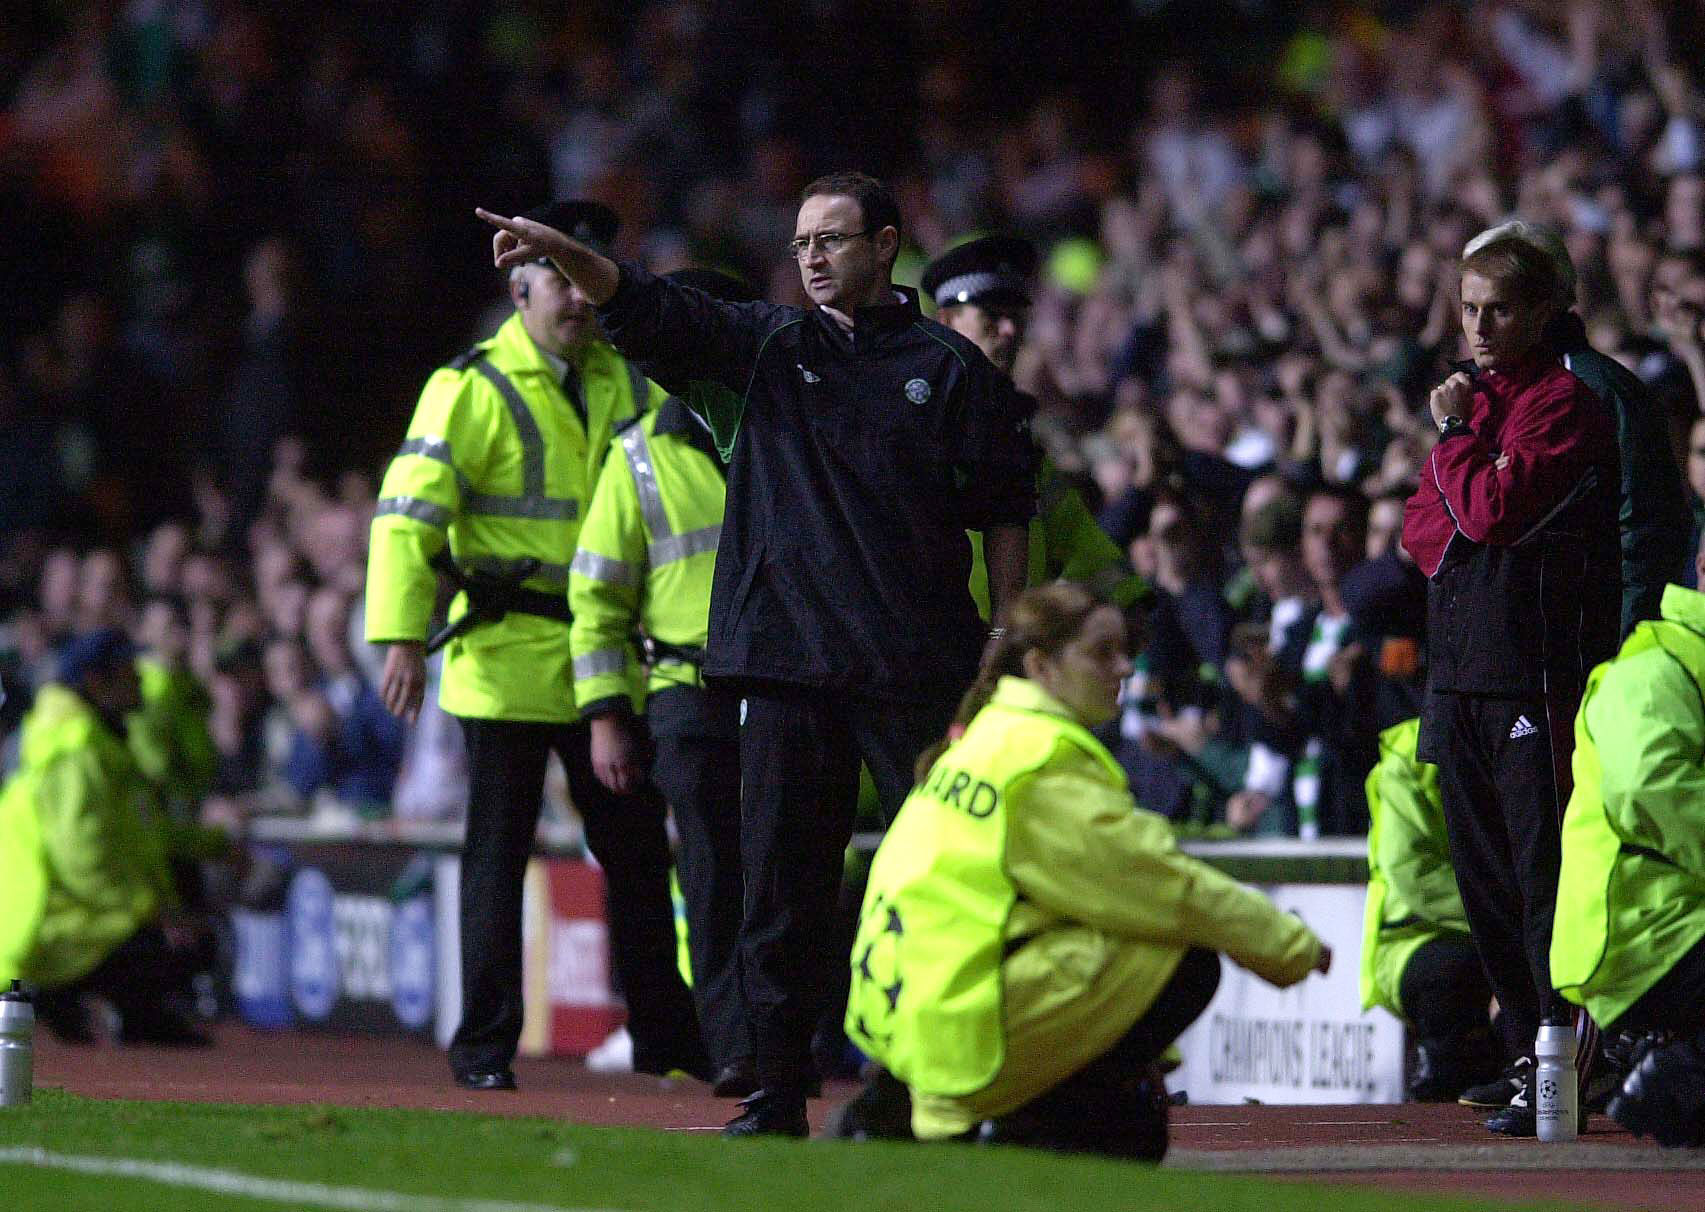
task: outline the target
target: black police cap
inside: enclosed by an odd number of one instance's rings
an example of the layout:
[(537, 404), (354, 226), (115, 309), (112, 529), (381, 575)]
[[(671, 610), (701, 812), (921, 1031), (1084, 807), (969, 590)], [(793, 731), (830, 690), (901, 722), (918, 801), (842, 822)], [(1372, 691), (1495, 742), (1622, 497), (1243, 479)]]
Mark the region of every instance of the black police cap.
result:
[(1029, 282), (1035, 271), (1038, 258), (1034, 245), (1020, 237), (996, 235), (973, 240), (955, 247), (934, 260), (925, 270), (921, 280), (922, 290), (933, 299), (938, 308), (966, 303), (983, 305), (1028, 304), (1031, 300)]
[(714, 269), (693, 267), (677, 270), (663, 275), (673, 282), (700, 290), (721, 301), (733, 303), (755, 302), (760, 298), (758, 293), (745, 279)]
[(619, 227), (619, 219), (610, 208), (591, 200), (576, 199), (550, 202), (522, 213), (523, 217), (546, 225), (562, 232), (598, 251), (607, 253), (613, 243)]

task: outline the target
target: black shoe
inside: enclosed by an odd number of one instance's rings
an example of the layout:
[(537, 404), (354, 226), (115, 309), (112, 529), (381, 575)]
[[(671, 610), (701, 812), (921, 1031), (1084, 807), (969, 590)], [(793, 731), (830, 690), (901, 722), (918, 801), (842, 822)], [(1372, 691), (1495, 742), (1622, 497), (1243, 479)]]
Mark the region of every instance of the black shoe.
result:
[(513, 1091), (517, 1089), (516, 1079), (512, 1071), (507, 1068), (493, 1070), (473, 1071), (455, 1074), (455, 1083), (465, 1089), (481, 1091)]
[(99, 1042), (95, 1029), (94, 1017), (84, 999), (78, 993), (61, 990), (38, 989), (35, 996), (34, 1011), (37, 1022), (48, 1029), (61, 1043), (85, 1045)]
[(1499, 1110), (1484, 1122), (1487, 1130), (1496, 1134), (1521, 1138), (1531, 1138), (1537, 1136), (1537, 1124), (1531, 1068), (1529, 1068), (1521, 1086), (1514, 1094), (1507, 1106)]
[(912, 1102), (908, 1088), (884, 1069), (876, 1068), (860, 1093), (848, 1102), (834, 1109), (826, 1122), (823, 1135), (827, 1138), (853, 1140), (915, 1140), (911, 1127)]
[(722, 1136), (730, 1139), (763, 1136), (781, 1136), (803, 1138), (809, 1136), (809, 1126), (805, 1112), (805, 1100), (803, 1095), (783, 1096), (760, 1090), (740, 1101), (742, 1112), (722, 1129)]
[(1489, 1032), (1483, 1029), (1465, 1036), (1421, 1041), (1417, 1044), (1416, 1063), (1408, 1088), (1410, 1101), (1433, 1103), (1454, 1102), (1468, 1090), (1483, 1084), (1498, 1069)]
[(1609, 1102), (1608, 1115), (1636, 1136), (1652, 1135), (1662, 1147), (1692, 1147), (1705, 1143), (1705, 1057), (1694, 1042), (1681, 1042), (1648, 1051), (1627, 1077), (1620, 1093)]
[(1524, 1088), (1534, 1063), (1532, 1056), (1521, 1056), (1509, 1065), (1500, 1076), (1493, 1080), (1465, 1089), (1456, 1100), (1461, 1105), (1486, 1109), (1495, 1109), (1507, 1107), (1517, 1092)]
[(1605, 1113), (1611, 1099), (1619, 1093), (1627, 1077), (1649, 1051), (1673, 1041), (1669, 1037), (1655, 1033), (1645, 1034), (1620, 1032), (1603, 1036), (1597, 1061), (1592, 1067), (1590, 1079), (1582, 1088), (1581, 1101), (1583, 1110)]
[(121, 1014), (119, 1039), (122, 1044), (145, 1044), (169, 1047), (194, 1048), (207, 1048), (212, 1046), (212, 1039), (194, 1026), (186, 1017), (166, 1007), (150, 1006), (130, 1008)]
[(1047, 1096), (1009, 1115), (984, 1121), (976, 1138), (980, 1144), (1013, 1145), (1069, 1153), (1085, 1153), (1157, 1163), (1163, 1159), (1169, 1144), (1169, 1101), (1159, 1071), (1131, 1080), (1121, 1091), (1117, 1106), (1106, 1106), (1105, 1113), (1065, 1118), (1057, 1105), (1044, 1112), (1038, 1108), (1055, 1101)]
[(748, 1063), (725, 1066), (717, 1072), (712, 1083), (713, 1096), (720, 1098), (736, 1098), (743, 1099), (757, 1092), (759, 1085), (754, 1068)]

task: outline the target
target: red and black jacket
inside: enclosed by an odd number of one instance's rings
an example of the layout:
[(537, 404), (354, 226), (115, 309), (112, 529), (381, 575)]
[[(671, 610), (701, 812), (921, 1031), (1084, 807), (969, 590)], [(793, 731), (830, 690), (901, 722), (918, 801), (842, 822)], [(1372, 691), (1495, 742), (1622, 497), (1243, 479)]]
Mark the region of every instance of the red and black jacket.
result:
[(1474, 393), (1467, 427), (1441, 439), (1422, 468), (1420, 487), (1406, 504), (1403, 543), (1428, 578), (1428, 689), (1512, 697), (1539, 694), (1577, 697), (1592, 666), (1614, 655), (1619, 629), (1621, 574), (1618, 528), (1619, 466), (1614, 417), (1607, 406), (1558, 361), (1542, 359), (1511, 373), (1473, 371)]

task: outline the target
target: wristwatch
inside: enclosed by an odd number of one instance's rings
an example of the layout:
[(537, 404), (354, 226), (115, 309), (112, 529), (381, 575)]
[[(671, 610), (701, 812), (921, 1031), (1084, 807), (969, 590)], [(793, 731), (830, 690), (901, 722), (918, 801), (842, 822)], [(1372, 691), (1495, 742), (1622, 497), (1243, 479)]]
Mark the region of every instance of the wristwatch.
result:
[(1468, 430), (1468, 424), (1460, 415), (1447, 415), (1439, 425), (1439, 430), (1441, 437), (1449, 437), (1459, 432), (1464, 432)]

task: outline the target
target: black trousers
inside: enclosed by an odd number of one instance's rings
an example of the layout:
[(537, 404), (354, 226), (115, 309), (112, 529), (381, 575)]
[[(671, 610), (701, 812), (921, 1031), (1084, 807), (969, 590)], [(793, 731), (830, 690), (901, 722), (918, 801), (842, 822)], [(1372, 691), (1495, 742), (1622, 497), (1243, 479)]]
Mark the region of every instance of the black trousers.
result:
[(739, 951), (745, 1007), (751, 1023), (759, 1079), (764, 1088), (786, 1097), (801, 1096), (813, 1078), (809, 1039), (822, 1011), (847, 984), (849, 961), (844, 933), (836, 928), (838, 892), (856, 807), (860, 759), (872, 771), (885, 821), (891, 820), (912, 786), (912, 765), (919, 753), (942, 736), (955, 708), (951, 700), (924, 706), (850, 699), (812, 689), (742, 686), (741, 764), (743, 779), (741, 835), (745, 899)]
[[(1413, 953), (1401, 974), (1399, 994), (1406, 1016), (1419, 1043), (1450, 1048), (1469, 1036), (1489, 1031), (1492, 992), (1472, 939), (1458, 935), (1444, 935), (1426, 942)], [(1523, 1041), (1522, 1048), (1532, 1047), (1532, 1039)]]
[(1133, 1077), (1140, 1076), (1202, 1014), (1218, 989), (1222, 968), (1219, 953), (1200, 947), (1190, 949), (1151, 1007), (1109, 1050), (1026, 1105), (1017, 1114), (1058, 1121), (1067, 1128), (1082, 1128), (1085, 1116), (1104, 1111), (1118, 1101), (1120, 1091), (1127, 1088)]
[(177, 1012), (167, 1005), (167, 999), (190, 992), (195, 975), (212, 969), (217, 957), (214, 935), (199, 931), (187, 944), (173, 944), (159, 925), (151, 923), (141, 927), (105, 957), (99, 965), (80, 980), (58, 992), (69, 997), (82, 993), (95, 993), (109, 1000), (123, 1019), (127, 1035), (135, 1029), (143, 1033), (162, 1016), (171, 1017)]
[(1653, 1032), (1671, 1032), (1684, 1037), (1698, 1037), (1705, 1033), (1705, 941), (1700, 941), (1678, 961), (1613, 1023), (1605, 1025), (1607, 1029), (1640, 1033)]
[(1501, 1007), (1508, 1036), (1530, 1052), (1542, 1017), (1569, 1011), (1550, 984), (1549, 953), (1560, 863), (1560, 822), (1572, 785), (1570, 766), (1576, 702), (1553, 697), (1499, 698), (1434, 692), (1426, 707), (1424, 760), (1436, 761), (1451, 856), (1471, 931), (1489, 984)]
[(753, 1066), (754, 1051), (741, 990), (737, 948), (744, 901), (740, 846), (741, 787), (737, 698), (685, 685), (661, 691), (650, 698), (646, 712), (654, 744), (653, 777), (673, 813), (680, 844), (676, 863), (688, 920), (688, 941), (698, 1018), (711, 1059), (718, 1068)]
[(590, 764), (590, 725), (462, 719), (470, 769), (470, 799), (461, 866), (460, 905), (463, 1015), (448, 1052), (452, 1071), (460, 1074), (508, 1067), (515, 1055), (523, 1022), (521, 930), (523, 877), (536, 834), (547, 755), (554, 750), (565, 765), (570, 795), (583, 820), (588, 847), (603, 869), (607, 887), (613, 968), (626, 997), (636, 1070), (660, 1074), (676, 1067), (700, 1075), (709, 1071), (690, 995), (678, 971), (676, 935), (668, 879), (671, 863), (662, 797), (651, 785), (637, 795), (617, 796), (597, 781)]

